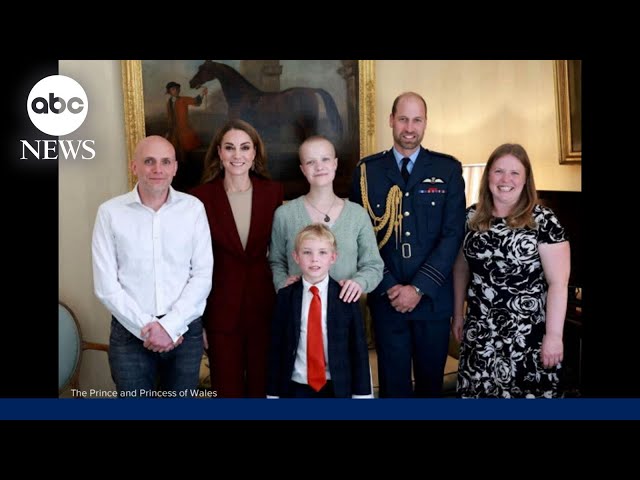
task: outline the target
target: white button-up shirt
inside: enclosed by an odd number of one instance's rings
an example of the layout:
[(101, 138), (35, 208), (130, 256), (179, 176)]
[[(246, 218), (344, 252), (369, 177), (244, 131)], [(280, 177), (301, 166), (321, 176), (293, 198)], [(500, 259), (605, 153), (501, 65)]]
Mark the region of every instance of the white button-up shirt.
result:
[(95, 294), (113, 315), (127, 330), (141, 340), (141, 329), (148, 323), (156, 320), (156, 316), (166, 315), (159, 321), (174, 342), (187, 331), (189, 323), (202, 315), (212, 286), (213, 258), (210, 231), (204, 207), (200, 200), (190, 195), (170, 189), (167, 201), (156, 211), (142, 204), (136, 185), (132, 191), (107, 201), (99, 207), (93, 233), (92, 246), (94, 286)]

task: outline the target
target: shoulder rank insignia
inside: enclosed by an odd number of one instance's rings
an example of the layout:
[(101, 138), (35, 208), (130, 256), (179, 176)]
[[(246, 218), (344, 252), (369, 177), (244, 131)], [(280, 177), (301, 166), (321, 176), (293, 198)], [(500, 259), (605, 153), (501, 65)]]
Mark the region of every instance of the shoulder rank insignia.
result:
[(361, 159), (357, 164), (356, 167), (358, 167), (362, 164), (378, 158), (380, 158), (386, 155), (388, 151), (389, 150), (384, 150), (384, 151), (376, 153)]

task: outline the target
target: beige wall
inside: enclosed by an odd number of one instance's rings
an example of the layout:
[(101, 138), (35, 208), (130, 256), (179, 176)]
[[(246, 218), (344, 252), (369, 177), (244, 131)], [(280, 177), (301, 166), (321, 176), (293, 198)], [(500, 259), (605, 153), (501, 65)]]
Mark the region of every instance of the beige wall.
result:
[[(91, 255), (91, 236), (98, 205), (110, 197), (124, 193), (127, 189), (126, 156), (123, 121), (123, 101), (120, 79), (121, 73), (119, 61), (59, 61), (59, 73), (72, 77), (82, 85), (89, 99), (89, 108), (86, 120), (80, 129), (65, 138), (95, 140), (96, 157), (91, 160), (59, 161), (59, 298), (73, 309), (81, 325), (85, 341), (108, 343), (110, 315), (93, 294)], [(104, 352), (86, 351), (80, 378), (81, 389), (96, 388), (113, 389), (108, 367), (107, 356)]]
[(428, 124), (423, 145), (427, 148), (453, 155), (463, 163), (485, 163), (493, 149), (505, 142), (520, 143), (525, 147), (532, 161), (537, 189), (581, 191), (581, 166), (577, 164), (559, 164), (559, 154), (553, 72), (553, 62), (549, 60), (531, 61), (434, 61), (382, 60), (376, 62), (376, 144), (380, 150), (391, 148), (392, 142), (388, 119), (394, 97), (403, 91), (412, 90), (424, 96), (428, 106)]
[[(424, 142), (425, 147), (454, 155), (464, 163), (483, 163), (494, 148), (507, 141), (522, 143), (528, 151), (533, 164), (538, 189), (581, 191), (581, 165), (559, 165), (552, 61), (376, 61), (376, 141), (379, 151), (391, 147), (391, 137), (388, 118), (393, 98), (404, 90), (414, 90), (423, 95), (428, 103), (428, 127)], [(67, 138), (95, 139), (96, 157), (92, 160), (60, 161), (59, 167), (59, 298), (69, 304), (79, 318), (85, 339), (96, 342), (108, 343), (110, 315), (94, 295), (91, 266), (91, 235), (97, 209), (100, 203), (127, 190), (126, 151), (123, 121), (123, 105), (120, 62), (116, 61), (59, 61), (59, 73), (71, 76), (85, 88), (90, 102), (88, 116), (83, 126)], [(101, 352), (87, 352), (80, 378), (81, 388), (113, 389), (105, 354)]]

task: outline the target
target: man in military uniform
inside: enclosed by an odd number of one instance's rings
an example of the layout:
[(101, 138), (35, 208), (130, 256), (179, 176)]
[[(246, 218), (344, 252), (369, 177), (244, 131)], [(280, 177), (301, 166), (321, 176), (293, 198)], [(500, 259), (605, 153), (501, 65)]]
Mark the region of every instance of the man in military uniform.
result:
[[(436, 397), (441, 395), (444, 368), (446, 361), (453, 302), (452, 268), (463, 239), (465, 220), (465, 194), (461, 163), (452, 156), (427, 150), (421, 146), (427, 124), (427, 108), (425, 100), (415, 92), (405, 92), (395, 99), (389, 121), (393, 133), (394, 145), (392, 149), (361, 159), (354, 173), (351, 200), (362, 204), (371, 217), (381, 254), (385, 264), (383, 280), (368, 296), (375, 332), (380, 392), (380, 397)], [(416, 389), (412, 385), (412, 365)]]

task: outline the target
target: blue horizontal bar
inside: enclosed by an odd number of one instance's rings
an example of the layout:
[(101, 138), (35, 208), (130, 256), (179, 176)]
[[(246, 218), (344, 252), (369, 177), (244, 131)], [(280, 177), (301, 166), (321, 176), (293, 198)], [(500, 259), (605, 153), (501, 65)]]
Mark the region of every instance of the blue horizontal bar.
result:
[(513, 399), (506, 400), (414, 399), (375, 399), (371, 400), (309, 399), (282, 399), (278, 400), (256, 399), (0, 399), (0, 420), (195, 420), (200, 419), (207, 420), (640, 420), (640, 399), (539, 399), (535, 400)]

